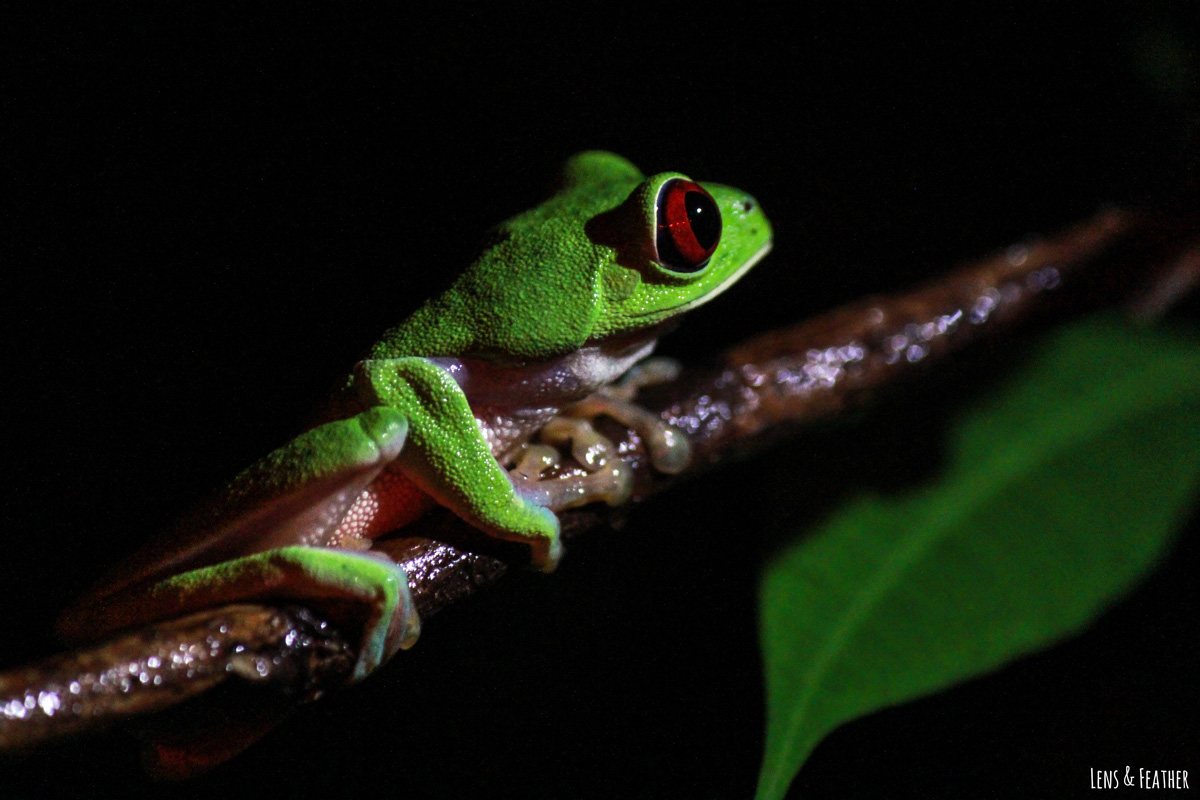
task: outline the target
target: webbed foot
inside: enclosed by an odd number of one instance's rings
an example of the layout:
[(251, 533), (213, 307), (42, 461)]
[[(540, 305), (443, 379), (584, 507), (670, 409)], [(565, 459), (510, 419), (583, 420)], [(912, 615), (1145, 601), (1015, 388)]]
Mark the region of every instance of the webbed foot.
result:
[(564, 409), (562, 416), (589, 421), (601, 416), (608, 416), (639, 434), (645, 444), (653, 467), (664, 474), (673, 475), (682, 472), (691, 460), (690, 444), (685, 435), (633, 401), (639, 389), (673, 380), (678, 376), (681, 368), (678, 362), (665, 358), (650, 358), (636, 365), (615, 384), (605, 388)]

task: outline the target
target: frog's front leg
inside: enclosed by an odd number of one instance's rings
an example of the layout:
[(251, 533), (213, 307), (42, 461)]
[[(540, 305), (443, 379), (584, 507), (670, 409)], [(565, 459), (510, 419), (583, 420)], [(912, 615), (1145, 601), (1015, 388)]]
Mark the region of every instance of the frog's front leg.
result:
[(533, 565), (545, 571), (553, 570), (562, 554), (558, 520), (554, 513), (516, 491), (512, 482), (491, 451), (464, 393), (448, 372), (422, 357), (365, 360), (356, 367), (354, 385), (364, 403), (391, 406), (405, 415), (409, 425), (408, 439), (396, 462), (406, 476), (437, 501), (475, 527), (495, 537), (529, 546)]
[[(677, 361), (654, 357), (636, 365), (618, 382), (566, 407), (546, 424), (538, 434), (539, 444), (527, 444), (516, 456), (512, 476), (523, 494), (558, 510), (601, 500), (615, 507), (627, 501), (634, 490), (632, 468), (620, 458), (613, 442), (596, 430), (591, 421), (600, 416), (608, 416), (638, 433), (644, 442), (653, 467), (664, 474), (678, 474), (690, 461), (690, 444), (684, 435), (634, 402), (639, 388), (675, 379), (681, 368)], [(585, 473), (546, 478), (541, 475), (559, 466), (559, 448), (567, 449)]]
[(654, 357), (643, 361), (633, 367), (617, 382), (563, 409), (562, 416), (573, 419), (589, 421), (600, 416), (608, 416), (639, 434), (645, 445), (652, 465), (657, 471), (670, 475), (678, 474), (686, 468), (691, 459), (691, 448), (688, 439), (679, 431), (633, 401), (640, 388), (666, 382), (675, 379), (681, 370), (679, 363), (669, 358)]
[(542, 429), (540, 436), (542, 441), (554, 445), (569, 445), (576, 460), (590, 471), (610, 462), (615, 457), (615, 448), (609, 440), (593, 428), (591, 421), (601, 416), (607, 416), (638, 433), (644, 443), (653, 467), (664, 474), (674, 475), (686, 468), (690, 460), (690, 445), (685, 435), (633, 401), (640, 388), (672, 380), (678, 375), (681, 368), (677, 361), (665, 358), (650, 358), (634, 366), (617, 383), (603, 388), (583, 399), (566, 407)]
[[(588, 432), (569, 426), (554, 425), (569, 440), (574, 457), (585, 470), (584, 474), (567, 475), (545, 478), (542, 474), (557, 467), (561, 461), (558, 448), (547, 444), (526, 444), (518, 454), (513, 468), (509, 474), (521, 495), (541, 505), (558, 510), (563, 510), (601, 501), (611, 506), (623, 505), (630, 498), (633, 488), (633, 470), (625, 461), (610, 455), (614, 449), (608, 440), (596, 432), (585, 421), (579, 420), (587, 426)], [(565, 444), (556, 437), (547, 437), (544, 429), (542, 440)], [(584, 450), (592, 457), (589, 461), (580, 457), (579, 450)], [(557, 423), (563, 418), (555, 418), (551, 424)], [(579, 435), (573, 437), (571, 430)]]

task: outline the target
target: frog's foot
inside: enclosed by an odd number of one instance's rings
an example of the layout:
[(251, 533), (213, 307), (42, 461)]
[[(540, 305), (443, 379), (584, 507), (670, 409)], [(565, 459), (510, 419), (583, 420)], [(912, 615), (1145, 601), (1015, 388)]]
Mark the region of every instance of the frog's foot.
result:
[(492, 534), (501, 539), (518, 542), (528, 547), (530, 552), (530, 565), (541, 572), (549, 573), (555, 570), (564, 553), (559, 521), (549, 502), (543, 502), (544, 498), (535, 493), (528, 494), (511, 478), (506, 482), (511, 489), (512, 518), (530, 520), (520, 528), (510, 527), (497, 530)]
[(488, 510), (488, 516), (474, 515), (466, 518), (494, 538), (522, 545), (528, 549), (530, 567), (549, 574), (555, 570), (564, 553), (558, 517), (552, 509), (551, 498), (541, 496), (536, 492), (526, 493), (518, 482), (521, 478), (507, 475), (493, 456), (490, 462), (498, 471), (497, 486), (503, 486), (504, 496), (496, 497), (496, 505)]
[[(554, 447), (544, 444), (526, 444), (509, 475), (519, 495), (531, 502), (558, 511), (602, 500), (612, 506), (620, 505), (629, 500), (633, 485), (633, 473), (628, 464), (619, 458), (607, 458), (599, 463), (592, 462), (592, 470), (585, 473), (547, 478), (542, 477), (545, 472), (558, 466), (560, 462), (559, 451)], [(592, 429), (591, 434), (608, 443), (606, 453), (611, 451), (612, 445)], [(598, 452), (596, 448), (580, 444), (594, 457)], [(573, 423), (580, 423), (590, 429), (590, 424), (582, 420), (567, 420)], [(576, 455), (576, 459), (587, 469), (587, 464)]]
[[(629, 465), (619, 458), (614, 444), (594, 428), (592, 420), (600, 416), (608, 416), (637, 432), (645, 443), (653, 468), (667, 474), (678, 474), (690, 462), (690, 444), (684, 435), (632, 401), (640, 388), (672, 380), (679, 374), (680, 365), (671, 359), (654, 358), (635, 366), (618, 383), (569, 406), (545, 425), (538, 435), (542, 445), (527, 445), (518, 455), (510, 476), (519, 493), (536, 503), (558, 510), (602, 500), (613, 506), (625, 503), (633, 492), (633, 473)], [(560, 465), (556, 448), (567, 448), (586, 474), (543, 479), (542, 474)]]
[(660, 472), (671, 475), (683, 472), (690, 460), (690, 445), (685, 435), (631, 400), (639, 388), (673, 379), (679, 374), (679, 364), (668, 359), (651, 359), (634, 367), (618, 384), (600, 391), (562, 410), (565, 417), (585, 421), (601, 416), (608, 416), (639, 434), (646, 446), (652, 466)]
[(206, 608), (238, 602), (285, 600), (305, 604), (350, 629), (359, 629), (363, 632), (351, 681), (361, 680), (400, 650), (413, 646), (420, 632), (420, 620), (412, 600), (406, 575), (401, 567), (382, 554), (307, 546), (289, 546), (189, 571), (152, 585), (147, 591), (113, 599), (109, 604), (126, 605), (131, 608), (106, 607), (99, 610), (104, 614), (128, 614), (147, 622), (175, 617)]

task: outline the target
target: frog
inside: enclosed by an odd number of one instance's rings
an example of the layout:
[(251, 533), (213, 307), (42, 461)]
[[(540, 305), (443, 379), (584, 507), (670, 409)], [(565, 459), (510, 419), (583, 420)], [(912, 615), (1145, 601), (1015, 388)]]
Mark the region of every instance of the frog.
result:
[[(441, 505), (492, 540), (517, 548), (537, 570), (552, 571), (563, 554), (557, 510), (589, 502), (624, 503), (633, 482), (628, 468), (592, 424), (598, 416), (609, 415), (642, 434), (655, 470), (678, 473), (688, 462), (687, 438), (635, 404), (637, 389), (670, 375), (671, 368), (650, 357), (658, 338), (685, 313), (720, 295), (772, 248), (772, 229), (756, 200), (745, 192), (667, 171), (646, 177), (629, 161), (612, 153), (591, 150), (568, 158), (548, 200), (492, 229), (477, 258), (442, 291), (381, 337), (338, 386), (318, 422), (242, 471), (210, 500), (118, 568), (60, 618), (57, 632), (69, 643), (94, 641), (122, 630), (238, 602), (295, 602), (323, 611), (356, 632), (357, 650), (351, 681), (363, 680), (399, 651), (414, 645), (422, 624), (403, 568), (371, 545)], [(574, 473), (548, 477), (565, 447), (583, 467)]]

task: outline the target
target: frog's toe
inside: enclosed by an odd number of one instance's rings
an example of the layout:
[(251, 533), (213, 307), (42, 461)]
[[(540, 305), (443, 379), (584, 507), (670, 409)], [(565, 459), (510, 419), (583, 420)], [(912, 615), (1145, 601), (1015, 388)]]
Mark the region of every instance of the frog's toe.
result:
[(372, 578), (373, 597), (369, 602), (373, 609), (364, 627), (358, 658), (351, 680), (356, 682), (371, 674), (400, 650), (411, 648), (419, 637), (421, 625), (405, 572), (387, 557), (367, 552), (354, 555), (379, 561), (384, 575)]
[(619, 506), (628, 501), (632, 494), (634, 482), (632, 467), (622, 459), (614, 459), (593, 472), (550, 478), (532, 478), (516, 469), (511, 475), (514, 485), (521, 496), (532, 503), (559, 511), (602, 500), (611, 506)]
[(565, 550), (561, 538), (559, 521), (556, 515), (548, 509), (532, 503), (528, 503), (529, 507), (534, 510), (539, 518), (538, 531), (525, 539), (531, 549), (531, 564), (538, 570), (548, 573), (555, 570)]
[(565, 551), (560, 535), (556, 532), (548, 545), (544, 559), (537, 565), (540, 570), (547, 573), (553, 572), (557, 567)]
[(416, 641), (419, 636), (421, 624), (415, 611), (411, 614), (398, 614), (383, 627), (382, 623), (379, 629), (365, 631), (358, 658), (351, 678), (351, 682), (359, 682), (377, 670), (399, 651), (410, 648)]
[(643, 440), (653, 466), (657, 471), (671, 475), (678, 474), (688, 467), (691, 456), (690, 442), (685, 435), (662, 420), (659, 416), (632, 402), (622, 398), (620, 392), (602, 392), (592, 395), (565, 409), (563, 413), (587, 420), (603, 415), (609, 416), (621, 424), (636, 431)]
[(412, 647), (418, 640), (421, 630), (421, 620), (408, 591), (404, 600), (391, 615), (391, 621), (387, 635), (384, 660), (389, 659), (400, 650), (406, 650)]
[(391, 613), (381, 618), (377, 625), (368, 627), (364, 634), (357, 661), (351, 678), (353, 682), (361, 681), (391, 659), (398, 651), (408, 649), (415, 644), (420, 634), (421, 624), (419, 616), (410, 602), (399, 606)]

